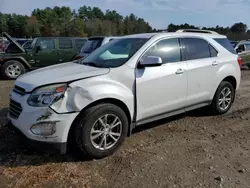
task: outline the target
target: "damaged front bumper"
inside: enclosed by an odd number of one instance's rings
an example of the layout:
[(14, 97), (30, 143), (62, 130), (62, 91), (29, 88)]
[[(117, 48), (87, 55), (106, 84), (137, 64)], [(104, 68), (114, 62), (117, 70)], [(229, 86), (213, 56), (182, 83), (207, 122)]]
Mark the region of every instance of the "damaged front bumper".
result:
[(27, 104), (27, 100), (28, 96), (21, 96), (17, 94), (12, 92), (11, 95), (9, 112), (8, 117), (10, 126), (13, 126), (21, 132), (29, 140), (29, 143), (33, 143), (35, 146), (43, 148), (41, 145), (50, 146), (57, 148), (55, 149), (60, 149), (61, 153), (66, 153), (66, 145), (70, 128), (74, 120), (78, 114), (78, 112), (68, 113), (62, 113), (60, 114), (56, 112), (48, 107), (32, 107)]
[(33, 148), (45, 151), (55, 150), (60, 152), (60, 154), (66, 154), (67, 150), (67, 142), (60, 143), (52, 142), (46, 142), (38, 141), (30, 139), (23, 134), (18, 128), (13, 125), (11, 121), (8, 122), (8, 127), (12, 130), (13, 130), (20, 135), (25, 138), (25, 140), (29, 146), (33, 147)]

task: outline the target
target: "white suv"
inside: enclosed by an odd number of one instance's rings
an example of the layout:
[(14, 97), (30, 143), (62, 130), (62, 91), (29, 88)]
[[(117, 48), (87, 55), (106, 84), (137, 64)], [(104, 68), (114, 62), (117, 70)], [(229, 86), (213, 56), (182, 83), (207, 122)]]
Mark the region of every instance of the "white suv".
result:
[(95, 158), (102, 158), (112, 154), (119, 148), (124, 141), (125, 137), (131, 135), (132, 129), (140, 125), (205, 106), (210, 106), (215, 114), (223, 114), (229, 110), (235, 98), (235, 93), (239, 86), (241, 75), (240, 67), (241, 61), (236, 54), (232, 46), (226, 37), (218, 34), (179, 31), (174, 33), (150, 33), (125, 36), (114, 40), (97, 49), (84, 59), (73, 62), (48, 67), (24, 74), (17, 79), (13, 90), (10, 95), (9, 121), (29, 139), (37, 144), (42, 143), (60, 149), (61, 153), (65, 153), (67, 143), (72, 142), (83, 155)]

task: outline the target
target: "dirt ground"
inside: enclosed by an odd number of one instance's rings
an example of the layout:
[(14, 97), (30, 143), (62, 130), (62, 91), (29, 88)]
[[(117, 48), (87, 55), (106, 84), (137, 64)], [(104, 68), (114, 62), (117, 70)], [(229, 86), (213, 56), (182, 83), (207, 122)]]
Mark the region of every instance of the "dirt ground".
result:
[(25, 188), (32, 187), (98, 187), (102, 188), (109, 187), (119, 187), (132, 188), (147, 187), (151, 188), (162, 187), (176, 188), (189, 187), (195, 188), (208, 187), (214, 188), (219, 187), (231, 188), (229, 187), (245, 188), (250, 187), (250, 70), (243, 70), (241, 87), (237, 94), (235, 102), (231, 111), (223, 116), (207, 116), (204, 110), (200, 110), (168, 119), (163, 120), (143, 126), (136, 130), (132, 137), (128, 138), (122, 148), (112, 156), (101, 160), (76, 162), (70, 154), (62, 156), (56, 153), (35, 152), (26, 146), (23, 141), (18, 135), (14, 134), (5, 126), (8, 101), (8, 95), (13, 83), (9, 81), (0, 81), (0, 187), (21, 187)]

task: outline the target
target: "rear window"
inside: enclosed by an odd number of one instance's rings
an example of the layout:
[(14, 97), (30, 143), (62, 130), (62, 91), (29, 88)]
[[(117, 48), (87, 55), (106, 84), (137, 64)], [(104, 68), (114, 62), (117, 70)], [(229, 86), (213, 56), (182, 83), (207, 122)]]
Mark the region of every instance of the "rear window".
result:
[(236, 52), (233, 47), (233, 46), (227, 38), (214, 38), (215, 41), (225, 48), (230, 52), (234, 54), (236, 54)]
[(75, 42), (76, 48), (79, 52), (83, 46), (87, 41), (87, 39), (76, 39)]
[(93, 52), (93, 51), (101, 46), (103, 39), (104, 38), (95, 38), (91, 39), (88, 39), (88, 40), (83, 46), (81, 50), (81, 53), (89, 53)]

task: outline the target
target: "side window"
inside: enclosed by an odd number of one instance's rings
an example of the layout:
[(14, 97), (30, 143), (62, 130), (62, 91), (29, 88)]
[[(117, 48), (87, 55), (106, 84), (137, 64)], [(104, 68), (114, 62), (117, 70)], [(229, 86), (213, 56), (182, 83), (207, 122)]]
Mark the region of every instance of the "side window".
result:
[(154, 56), (161, 57), (163, 63), (170, 63), (177, 62), (181, 61), (181, 53), (180, 46), (178, 38), (173, 38), (169, 39), (165, 39), (158, 42), (147, 51), (144, 55), (144, 57), (147, 56)]
[(210, 44), (209, 43), (210, 56), (213, 57), (217, 57), (218, 53), (216, 49)]
[(236, 54), (236, 51), (235, 51), (233, 46), (227, 38), (214, 38), (214, 40), (230, 52), (234, 54)]
[(182, 39), (182, 40), (185, 47), (186, 56), (186, 60), (192, 60), (205, 58), (209, 58), (210, 56), (210, 52), (208, 42), (202, 39), (196, 38), (186, 38)]
[(245, 51), (246, 50), (244, 45), (239, 45), (238, 49), (242, 51)]
[(40, 47), (45, 50), (51, 50), (55, 49), (55, 44), (53, 39), (41, 39), (39, 43)]
[(75, 39), (75, 41), (76, 49), (80, 51), (82, 47), (87, 41), (86, 39)]
[(59, 38), (59, 49), (72, 49), (73, 47), (72, 40), (71, 39), (67, 39)]
[(246, 50), (245, 48), (246, 51), (250, 51), (250, 44), (246, 44), (245, 46)]

